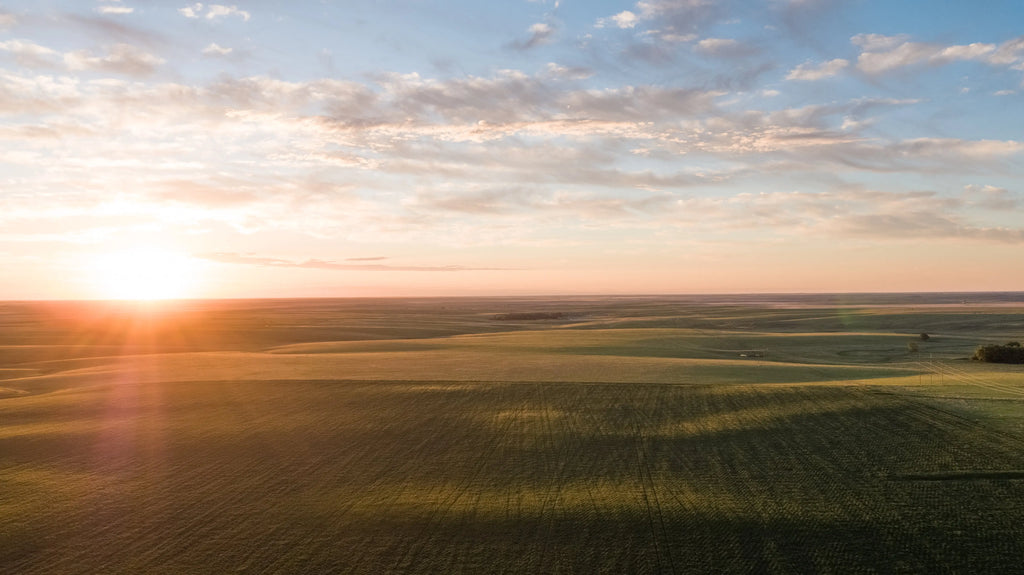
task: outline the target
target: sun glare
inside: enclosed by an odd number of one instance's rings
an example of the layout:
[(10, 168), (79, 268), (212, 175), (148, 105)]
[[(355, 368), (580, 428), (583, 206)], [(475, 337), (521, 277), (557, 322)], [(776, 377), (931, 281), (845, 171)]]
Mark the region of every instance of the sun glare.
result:
[(112, 299), (149, 300), (172, 299), (188, 297), (192, 294), (197, 278), (197, 266), (195, 260), (175, 252), (153, 248), (138, 248), (138, 249), (107, 253), (96, 257), (92, 267), (96, 286), (101, 297)]

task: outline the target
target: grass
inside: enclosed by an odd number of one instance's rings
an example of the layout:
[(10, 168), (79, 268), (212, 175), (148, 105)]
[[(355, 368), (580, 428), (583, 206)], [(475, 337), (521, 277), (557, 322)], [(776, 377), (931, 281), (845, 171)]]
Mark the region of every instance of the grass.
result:
[[(190, 317), (152, 320), (139, 340), (138, 320), (81, 321), (113, 312), (86, 308), (59, 322), (23, 321), (6, 330), (0, 401), (0, 571), (16, 573), (601, 573), (1015, 571), (1024, 552), (1024, 412), (1024, 370), (957, 360), (981, 338), (1018, 338), (1002, 331), (1024, 318), (1024, 308), (992, 307), (991, 331), (954, 332), (966, 311), (957, 306), (916, 311), (859, 305), (856, 331), (837, 319), (850, 309), (804, 306), (594, 298), (585, 300), (443, 300), (193, 303)], [(497, 313), (571, 312), (568, 321), (492, 321)], [(909, 354), (915, 314), (926, 314), (933, 339)], [(44, 304), (7, 304), (4, 317), (41, 318)], [(269, 333), (238, 333), (232, 328), (263, 323)], [(769, 349), (767, 358), (739, 356), (750, 349)], [(870, 323), (881, 316), (895, 331)], [(636, 327), (659, 319), (670, 326)]]

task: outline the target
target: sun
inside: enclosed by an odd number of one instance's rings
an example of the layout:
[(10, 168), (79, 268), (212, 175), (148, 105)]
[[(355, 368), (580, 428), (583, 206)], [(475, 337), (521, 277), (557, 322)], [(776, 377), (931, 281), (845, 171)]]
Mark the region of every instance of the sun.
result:
[(131, 249), (97, 255), (90, 268), (99, 294), (106, 299), (145, 300), (179, 299), (191, 296), (198, 278), (198, 266), (195, 260), (180, 253), (160, 248), (139, 247)]

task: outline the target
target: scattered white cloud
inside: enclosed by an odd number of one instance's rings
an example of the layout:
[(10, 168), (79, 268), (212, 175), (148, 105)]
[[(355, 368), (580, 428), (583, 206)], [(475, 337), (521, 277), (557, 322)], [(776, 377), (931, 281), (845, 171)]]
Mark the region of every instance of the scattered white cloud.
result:
[(789, 80), (814, 81), (836, 76), (838, 74), (849, 66), (849, 62), (844, 59), (835, 59), (816, 65), (810, 62), (806, 62), (797, 66), (787, 74), (786, 79)]
[(196, 3), (189, 6), (184, 7), (179, 9), (178, 12), (187, 18), (194, 19), (200, 18), (203, 7), (203, 3)]
[(235, 5), (228, 6), (215, 4), (208, 5), (206, 16), (207, 19), (215, 19), (219, 17), (234, 16), (240, 17), (244, 21), (248, 21), (251, 16), (249, 12), (240, 9)]
[(602, 18), (598, 20), (596, 27), (603, 28), (609, 25), (613, 25), (621, 29), (630, 29), (635, 27), (639, 20), (638, 16), (633, 12), (627, 10), (606, 18)]
[(626, 29), (627, 28), (633, 28), (637, 25), (638, 18), (636, 14), (628, 10), (619, 13), (611, 17), (611, 20), (620, 28)]
[(239, 9), (236, 5), (223, 5), (215, 4), (205, 5), (201, 3), (195, 3), (188, 6), (178, 9), (178, 12), (187, 18), (194, 19), (204, 18), (210, 20), (231, 16), (236, 16), (240, 18), (244, 21), (249, 21), (252, 15), (247, 11)]
[[(694, 41), (714, 23), (726, 20), (729, 12), (721, 3), (710, 0), (639, 0), (631, 10), (624, 10), (613, 15), (596, 19), (595, 28), (604, 28), (635, 29), (644, 39), (672, 43), (686, 43)], [(634, 48), (633, 55), (642, 56), (643, 52)]]
[(202, 50), (202, 54), (207, 56), (220, 57), (227, 56), (233, 53), (233, 49), (228, 47), (223, 47), (215, 43), (211, 43)]

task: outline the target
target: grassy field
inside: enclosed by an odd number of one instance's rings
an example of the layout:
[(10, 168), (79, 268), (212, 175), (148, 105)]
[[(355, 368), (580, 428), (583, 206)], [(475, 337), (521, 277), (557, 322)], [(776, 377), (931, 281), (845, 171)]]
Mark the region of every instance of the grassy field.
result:
[[(1024, 298), (1019, 294), (661, 298), (568, 298), (181, 302), (159, 306), (88, 303), (0, 303), (0, 573), (646, 573), (777, 572), (1008, 572), (1020, 570), (1024, 537), (1024, 367), (979, 364), (966, 359), (977, 345), (1024, 337)], [(509, 314), (564, 314), (559, 320), (502, 320)]]

